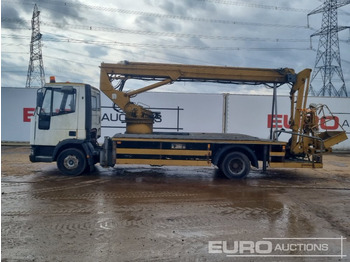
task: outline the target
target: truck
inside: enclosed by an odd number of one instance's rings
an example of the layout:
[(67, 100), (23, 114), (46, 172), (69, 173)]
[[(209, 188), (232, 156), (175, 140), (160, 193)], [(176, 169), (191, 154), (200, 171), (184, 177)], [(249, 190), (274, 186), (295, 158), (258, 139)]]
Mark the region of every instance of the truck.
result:
[[(332, 146), (347, 139), (345, 131), (331, 131), (319, 132), (318, 123), (318, 112), (323, 111), (326, 106), (313, 104), (307, 107), (307, 100), (311, 69), (305, 69), (298, 73), (290, 68), (273, 69), (155, 63), (145, 63), (124, 61), (117, 63), (100, 63), (100, 90), (84, 83), (56, 82), (53, 78), (37, 91), (36, 109), (31, 122), (31, 145), (30, 162), (57, 162), (58, 169), (65, 175), (79, 175), (92, 171), (97, 163), (104, 167), (112, 167), (116, 165), (194, 166), (217, 166), (228, 179), (242, 178), (248, 175), (252, 167), (265, 171), (269, 168), (322, 168), (322, 155), (331, 151)], [(283, 85), (290, 85), (290, 130), (271, 128), (269, 140), (243, 134), (225, 133), (154, 132), (153, 125), (160, 114), (131, 101), (136, 95), (175, 82), (205, 82), (217, 84), (265, 85), (273, 89), (271, 118), (277, 117), (277, 88)], [(113, 137), (104, 137), (102, 145), (97, 141), (101, 136), (101, 95), (101, 91), (125, 113), (126, 133), (116, 133)], [(139, 80), (150, 84), (144, 87), (127, 91), (123, 90), (128, 80)], [(288, 141), (278, 141), (280, 133), (286, 133), (290, 137)]]

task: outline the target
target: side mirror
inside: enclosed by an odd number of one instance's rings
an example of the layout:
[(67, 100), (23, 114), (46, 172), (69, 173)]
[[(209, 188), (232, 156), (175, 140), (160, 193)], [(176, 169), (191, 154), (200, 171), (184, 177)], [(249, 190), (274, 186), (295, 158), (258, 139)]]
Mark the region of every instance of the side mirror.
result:
[(42, 89), (39, 89), (37, 92), (36, 107), (41, 107), (43, 102), (44, 94)]

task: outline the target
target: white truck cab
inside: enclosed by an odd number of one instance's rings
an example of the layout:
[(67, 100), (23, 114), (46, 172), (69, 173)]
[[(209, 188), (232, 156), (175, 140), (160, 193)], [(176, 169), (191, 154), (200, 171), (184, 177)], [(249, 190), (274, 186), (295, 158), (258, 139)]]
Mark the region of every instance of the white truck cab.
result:
[(33, 162), (48, 162), (57, 161), (58, 168), (65, 174), (78, 175), (90, 168), (93, 168), (94, 164), (99, 161), (99, 154), (97, 140), (101, 134), (101, 118), (100, 91), (90, 85), (78, 83), (56, 83), (52, 81), (37, 91), (37, 103), (35, 112), (32, 120), (30, 140), (31, 148), (30, 160)]

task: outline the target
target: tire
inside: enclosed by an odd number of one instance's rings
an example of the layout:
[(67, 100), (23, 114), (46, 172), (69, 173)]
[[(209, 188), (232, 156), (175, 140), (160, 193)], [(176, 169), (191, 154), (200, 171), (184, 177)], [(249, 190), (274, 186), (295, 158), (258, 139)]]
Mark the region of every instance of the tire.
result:
[(66, 149), (62, 151), (59, 155), (57, 159), (57, 166), (60, 171), (64, 174), (67, 175), (76, 176), (82, 174), (86, 169), (87, 165), (87, 161), (85, 157), (85, 156), (81, 150), (73, 148), (69, 149)]
[(227, 178), (232, 179), (242, 178), (248, 175), (250, 171), (250, 161), (246, 155), (242, 153), (238, 152), (229, 152), (224, 158), (221, 164), (221, 169)]

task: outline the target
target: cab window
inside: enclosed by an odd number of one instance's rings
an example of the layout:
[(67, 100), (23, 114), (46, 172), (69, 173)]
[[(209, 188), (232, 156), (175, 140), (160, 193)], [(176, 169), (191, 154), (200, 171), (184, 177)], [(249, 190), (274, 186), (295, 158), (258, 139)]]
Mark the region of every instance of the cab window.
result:
[(61, 90), (57, 90), (56, 88), (53, 93), (53, 109), (52, 113), (53, 117), (55, 115), (66, 114), (75, 112), (76, 94), (76, 90), (72, 88), (72, 91), (68, 92)]
[(48, 89), (46, 90), (42, 104), (40, 115), (49, 115), (54, 116), (71, 113), (75, 112), (76, 108), (76, 89), (72, 88), (66, 88), (58, 89), (60, 88), (57, 88), (53, 89)]

